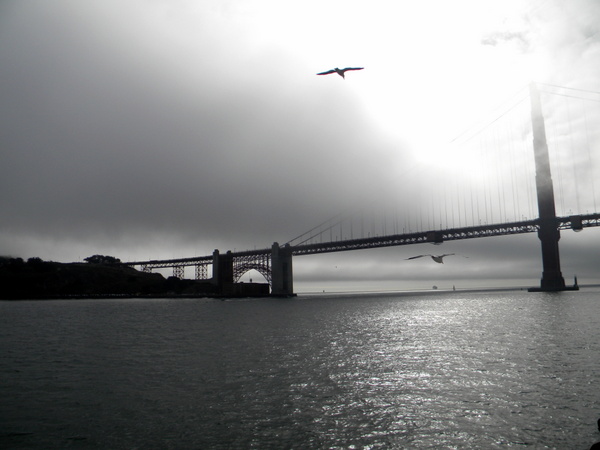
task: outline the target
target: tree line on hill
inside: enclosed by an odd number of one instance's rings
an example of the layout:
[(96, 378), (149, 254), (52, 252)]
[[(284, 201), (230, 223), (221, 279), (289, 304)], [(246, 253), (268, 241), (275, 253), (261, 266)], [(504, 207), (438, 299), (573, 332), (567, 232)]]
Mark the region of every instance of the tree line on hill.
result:
[(146, 273), (122, 264), (118, 258), (102, 255), (94, 255), (84, 259), (85, 263), (60, 263), (43, 260), (37, 257), (29, 258), (26, 262), (22, 258), (0, 257), (0, 299), (41, 299), (50, 298), (134, 296), (172, 296), (176, 295), (203, 296), (210, 296), (218, 293), (216, 287), (207, 281), (183, 280), (174, 277), (164, 278), (160, 273)]

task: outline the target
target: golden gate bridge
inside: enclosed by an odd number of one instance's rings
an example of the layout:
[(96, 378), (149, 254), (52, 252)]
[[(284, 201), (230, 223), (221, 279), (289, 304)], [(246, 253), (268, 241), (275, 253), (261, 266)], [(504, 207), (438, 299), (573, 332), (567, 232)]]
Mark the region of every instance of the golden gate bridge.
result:
[[(413, 188), (395, 203), (395, 214), (366, 212), (359, 215), (338, 215), (281, 245), (276, 242), (269, 248), (221, 253), (217, 250), (206, 256), (163, 260), (131, 261), (124, 264), (146, 271), (168, 268), (173, 269), (173, 276), (183, 279), (186, 267), (195, 267), (195, 280), (208, 280), (221, 287), (238, 282), (247, 271), (256, 270), (269, 282), (272, 295), (287, 296), (294, 294), (292, 257), (296, 256), (426, 243), (439, 244), (448, 241), (529, 233), (537, 233), (541, 244), (543, 270), (540, 286), (531, 290), (557, 291), (577, 288), (565, 284), (561, 271), (559, 251), (560, 231), (570, 229), (576, 231), (600, 225), (600, 215), (597, 211), (595, 178), (600, 150), (600, 131), (595, 125), (600, 118), (600, 111), (587, 105), (600, 102), (600, 93), (532, 82), (527, 91), (518, 93), (515, 99), (494, 118), (479, 129), (471, 130), (453, 141), (449, 147), (450, 156), (438, 170), (408, 170), (402, 175)], [(540, 90), (545, 100), (543, 113)]]

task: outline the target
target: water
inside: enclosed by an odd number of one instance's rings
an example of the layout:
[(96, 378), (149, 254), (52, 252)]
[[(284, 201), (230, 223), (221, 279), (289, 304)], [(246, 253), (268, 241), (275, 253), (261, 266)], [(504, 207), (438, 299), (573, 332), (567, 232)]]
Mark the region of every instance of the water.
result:
[(115, 449), (298, 448), (533, 448), (586, 449), (600, 438), (595, 422), (600, 416), (600, 289), (552, 294), (519, 291), (303, 296), (293, 299), (259, 299), (236, 301), (181, 299), (76, 300), (0, 302), (0, 448), (108, 448)]

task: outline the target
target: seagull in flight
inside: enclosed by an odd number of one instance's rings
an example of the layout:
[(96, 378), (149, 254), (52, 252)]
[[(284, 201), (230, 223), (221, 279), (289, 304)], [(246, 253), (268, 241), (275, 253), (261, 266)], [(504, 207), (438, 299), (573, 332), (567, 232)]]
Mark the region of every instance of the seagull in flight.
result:
[(357, 70), (362, 70), (365, 68), (361, 67), (355, 67), (357, 68), (350, 67), (346, 67), (348, 68), (341, 69), (337, 68), (327, 71), (319, 73), (316, 74), (319, 75), (325, 75), (329, 74), (336, 73), (345, 79), (345, 73), (346, 71)]
[(452, 253), (451, 254), (435, 255), (427, 254), (415, 256), (408, 258), (406, 258), (406, 260), (410, 260), (419, 258), (429, 256), (437, 263), (443, 264), (443, 258), (447, 256), (451, 256), (456, 254)]

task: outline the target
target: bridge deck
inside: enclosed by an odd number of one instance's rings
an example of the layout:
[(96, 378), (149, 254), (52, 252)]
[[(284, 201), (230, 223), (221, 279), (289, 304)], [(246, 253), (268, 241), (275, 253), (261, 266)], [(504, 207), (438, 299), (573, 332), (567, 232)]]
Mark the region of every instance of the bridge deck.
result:
[[(291, 247), (292, 255), (303, 255), (395, 246), (423, 243), (432, 243), (437, 244), (447, 241), (538, 232), (540, 219), (529, 220), (517, 222), (440, 230), (383, 236), (299, 245)], [(163, 260), (135, 261), (122, 264), (132, 266), (145, 266), (149, 268), (170, 268), (174, 266), (192, 266), (200, 264), (212, 264), (213, 255), (197, 257)], [(584, 228), (600, 226), (600, 213), (585, 214), (556, 218), (556, 225), (559, 230), (573, 229), (577, 231)], [(251, 250), (239, 252), (232, 252), (233, 258), (271, 254), (271, 248)]]

